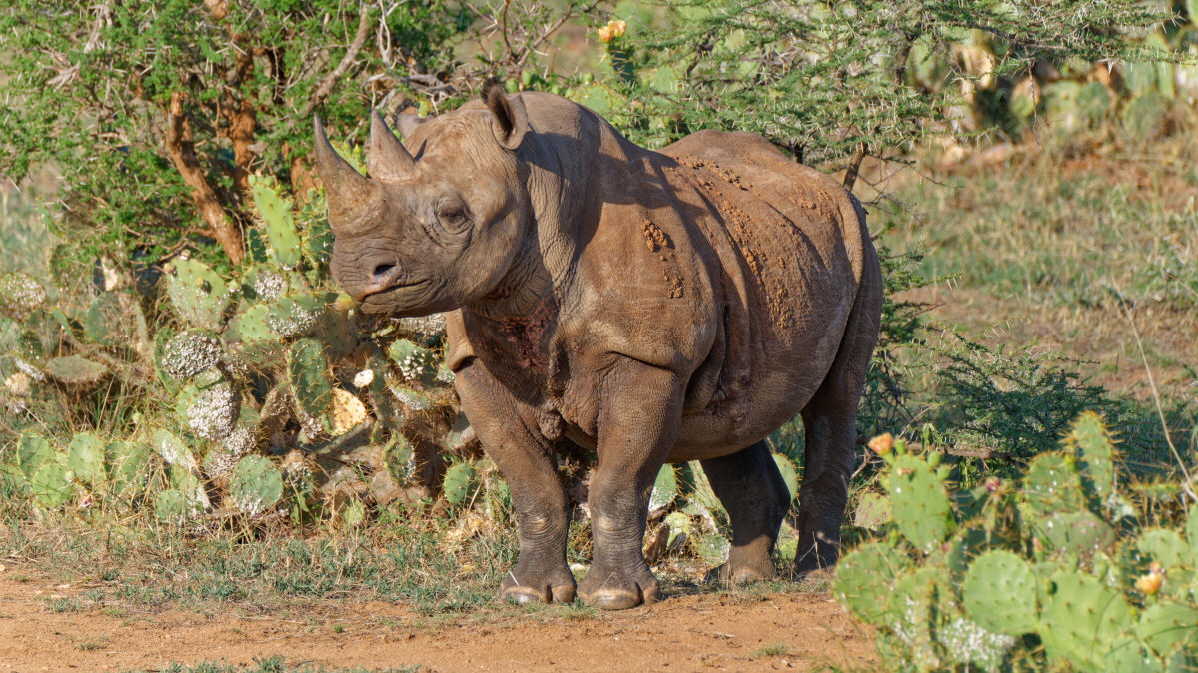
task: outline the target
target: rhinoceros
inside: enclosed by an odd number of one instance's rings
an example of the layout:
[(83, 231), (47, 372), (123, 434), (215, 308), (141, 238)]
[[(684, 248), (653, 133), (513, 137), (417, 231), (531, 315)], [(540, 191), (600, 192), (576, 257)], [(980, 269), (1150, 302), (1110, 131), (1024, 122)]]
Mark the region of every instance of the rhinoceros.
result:
[[(402, 143), (376, 111), (372, 121), (365, 177), (334, 152), (318, 117), (314, 122), (316, 168), (326, 188), (329, 221), (335, 237), (331, 266), (334, 278), (366, 313), (402, 317), (447, 312), (447, 359), (465, 415), (509, 484), (518, 527), (519, 557), (502, 582), (501, 595), (517, 601), (574, 601), (613, 610), (657, 601), (663, 594), (642, 553), (649, 494), (662, 464), (698, 460), (730, 518), (733, 536), (727, 561), (710, 575), (735, 582), (774, 576), (771, 552), (791, 499), (765, 438), (799, 412), (805, 427), (804, 469), (797, 516), (800, 539), (794, 574), (835, 563), (856, 442), (855, 414), (879, 327), (882, 298), (881, 272), (859, 202), (834, 179), (789, 160), (761, 136), (703, 130), (655, 152), (632, 144), (596, 113), (563, 97), (539, 92), (508, 93), (492, 85), (480, 99), (429, 120), (400, 116)], [(595, 549), (590, 570), (577, 584), (565, 557), (571, 511), (556, 464), (562, 448), (590, 450), (598, 457), (587, 495)]]

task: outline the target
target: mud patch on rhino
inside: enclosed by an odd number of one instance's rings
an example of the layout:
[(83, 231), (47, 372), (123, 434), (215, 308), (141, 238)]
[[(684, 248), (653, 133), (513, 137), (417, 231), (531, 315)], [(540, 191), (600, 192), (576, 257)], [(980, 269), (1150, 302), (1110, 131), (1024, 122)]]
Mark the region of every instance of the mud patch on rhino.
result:
[(682, 298), (684, 293), (681, 277), (677, 270), (674, 258), (674, 245), (670, 237), (656, 224), (647, 218), (642, 221), (641, 230), (648, 250), (653, 253), (657, 253), (657, 260), (663, 264), (663, 281), (669, 297), (675, 299)]
[(648, 249), (652, 252), (656, 252), (660, 249), (673, 247), (672, 241), (657, 225), (650, 220), (645, 219), (642, 224), (642, 230)]
[[(785, 258), (772, 260), (767, 251), (774, 247), (762, 245), (757, 234), (756, 220), (777, 220), (780, 215), (777, 211), (761, 212), (756, 208), (752, 214), (744, 212), (734, 201), (741, 198), (736, 192), (728, 193), (726, 188), (721, 189), (714, 177), (718, 177), (739, 190), (749, 190), (749, 186), (741, 182), (735, 173), (711, 161), (688, 155), (682, 155), (676, 158), (680, 165), (693, 170), (687, 171), (672, 169), (667, 170), (696, 186), (718, 213), (725, 226), (724, 230), (736, 247), (749, 273), (757, 282), (756, 301), (774, 324), (785, 329), (794, 322), (789, 290), (780, 271), (788, 267)], [(783, 217), (787, 224), (793, 228), (793, 223)]]

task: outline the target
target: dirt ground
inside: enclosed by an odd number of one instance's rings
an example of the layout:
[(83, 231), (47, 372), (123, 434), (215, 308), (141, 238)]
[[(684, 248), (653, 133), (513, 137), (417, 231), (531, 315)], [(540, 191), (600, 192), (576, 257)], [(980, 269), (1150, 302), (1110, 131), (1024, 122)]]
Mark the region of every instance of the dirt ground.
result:
[(549, 609), (527, 612), (515, 608), (497, 613), (430, 618), (390, 603), (323, 600), (292, 604), (265, 614), (261, 608), (224, 604), (165, 611), (81, 600), (92, 587), (85, 584), (58, 584), (11, 566), (0, 573), (0, 673), (54, 671), (157, 671), (172, 664), (195, 665), (205, 661), (251, 667), (255, 660), (281, 654), (289, 665), (378, 668), (421, 666), (421, 672), (488, 671), (745, 671), (873, 668), (874, 649), (869, 634), (853, 622), (827, 592), (779, 594), (708, 594), (673, 597), (655, 605), (611, 614)]

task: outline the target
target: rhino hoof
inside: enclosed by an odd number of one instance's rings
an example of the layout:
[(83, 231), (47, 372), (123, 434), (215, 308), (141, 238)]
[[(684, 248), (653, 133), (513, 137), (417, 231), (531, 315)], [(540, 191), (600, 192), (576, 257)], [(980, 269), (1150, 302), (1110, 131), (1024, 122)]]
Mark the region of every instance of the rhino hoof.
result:
[(530, 586), (518, 585), (504, 588), (501, 592), (501, 598), (520, 604), (557, 602), (562, 603), (570, 603), (574, 601), (575, 595), (575, 587), (571, 585), (547, 586), (540, 589)]
[(739, 584), (772, 579), (778, 575), (771, 561), (768, 568), (762, 568), (751, 565), (743, 565), (731, 566), (728, 562), (708, 571), (704, 580), (709, 583), (718, 582), (724, 582)]
[(591, 607), (609, 610), (629, 609), (644, 604), (650, 604), (660, 601), (663, 597), (655, 582), (647, 591), (635, 583), (631, 590), (608, 587), (602, 588), (589, 595), (583, 595), (584, 603)]

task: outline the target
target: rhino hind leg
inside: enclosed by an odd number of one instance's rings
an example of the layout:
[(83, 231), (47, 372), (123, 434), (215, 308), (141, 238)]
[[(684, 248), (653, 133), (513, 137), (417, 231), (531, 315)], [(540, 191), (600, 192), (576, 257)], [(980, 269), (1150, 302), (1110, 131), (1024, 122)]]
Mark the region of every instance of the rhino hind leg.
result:
[[(794, 569), (796, 578), (834, 565), (839, 557), (840, 532), (848, 497), (848, 488), (856, 455), (856, 417), (858, 405), (877, 337), (882, 302), (880, 270), (875, 262), (867, 259), (864, 275), (837, 356), (816, 394), (801, 411), (805, 432), (805, 447), (803, 477), (799, 495), (798, 531), (799, 537)], [(870, 246), (866, 252), (876, 260)]]
[(781, 523), (789, 508), (790, 494), (765, 441), (760, 441), (747, 448), (726, 456), (701, 461), (702, 467), (715, 493), (729, 514), (733, 536), (727, 562), (708, 572), (707, 581), (745, 582), (773, 578), (776, 573), (771, 555)]

